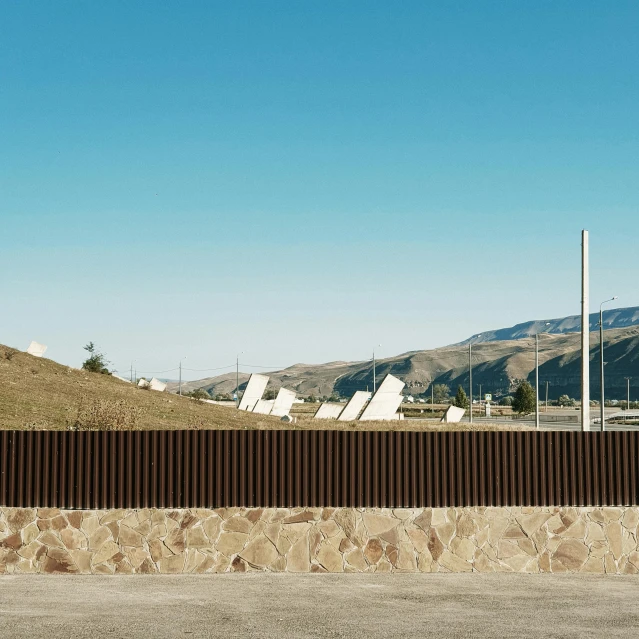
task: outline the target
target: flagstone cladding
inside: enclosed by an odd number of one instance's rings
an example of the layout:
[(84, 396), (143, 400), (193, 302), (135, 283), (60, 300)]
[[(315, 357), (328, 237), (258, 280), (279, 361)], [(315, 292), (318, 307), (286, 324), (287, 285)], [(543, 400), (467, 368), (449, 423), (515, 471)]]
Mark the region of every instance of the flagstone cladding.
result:
[(639, 549), (638, 544), (639, 508), (501, 508), (395, 509), (315, 508), (271, 509), (226, 508), (222, 509), (69, 511), (47, 508), (28, 509), (0, 508), (0, 573), (75, 573), (79, 574), (200, 573), (271, 571), (298, 573), (351, 572), (572, 572), (633, 574), (639, 572)]

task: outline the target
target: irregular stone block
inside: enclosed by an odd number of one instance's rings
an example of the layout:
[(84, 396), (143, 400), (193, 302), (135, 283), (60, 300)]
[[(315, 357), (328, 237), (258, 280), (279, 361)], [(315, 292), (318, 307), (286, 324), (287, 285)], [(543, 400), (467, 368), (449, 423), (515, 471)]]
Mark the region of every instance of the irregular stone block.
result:
[(605, 527), (605, 533), (612, 552), (615, 559), (619, 559), (622, 554), (622, 528), (619, 521), (613, 521)]
[(323, 542), (317, 554), (317, 561), (329, 572), (343, 572), (343, 562), (342, 555), (332, 546), (327, 542)]
[[(552, 556), (552, 560), (561, 562), (569, 571), (579, 571), (588, 557), (588, 549), (583, 542), (573, 539), (567, 539), (561, 543)], [(553, 572), (555, 571), (553, 562)]]
[(105, 562), (110, 559), (115, 555), (119, 553), (119, 547), (115, 542), (111, 541), (106, 541), (103, 545), (94, 555), (92, 561), (93, 565), (96, 565)]
[(291, 548), (286, 557), (286, 570), (290, 572), (299, 573), (304, 573), (309, 572), (310, 566), (310, 560), (309, 541), (307, 537), (300, 537)]
[(448, 551), (444, 551), (438, 561), (439, 564), (452, 572), (472, 572), (472, 564), (460, 558)]
[(218, 550), (229, 557), (241, 551), (244, 547), (248, 539), (248, 535), (243, 533), (231, 532), (222, 532), (219, 537), (217, 544)]
[(60, 537), (65, 547), (70, 550), (75, 550), (87, 547), (88, 541), (85, 535), (79, 530), (75, 528), (66, 528), (60, 532)]
[(253, 540), (246, 548), (242, 550), (239, 554), (243, 559), (253, 566), (263, 568), (268, 566), (276, 560), (278, 556), (278, 551), (272, 543), (267, 537), (262, 535)]
[(5, 519), (10, 530), (14, 533), (18, 532), (36, 519), (36, 510), (27, 508), (23, 509), (19, 508), (5, 508), (4, 513)]
[(97, 550), (102, 547), (105, 542), (109, 539), (112, 539), (111, 531), (105, 526), (100, 526), (91, 534), (89, 538), (89, 542), (88, 546), (90, 550)]
[(363, 522), (370, 537), (371, 536), (378, 536), (381, 534), (386, 532), (399, 525), (399, 521), (389, 516), (376, 514), (368, 512), (364, 512), (362, 516)]

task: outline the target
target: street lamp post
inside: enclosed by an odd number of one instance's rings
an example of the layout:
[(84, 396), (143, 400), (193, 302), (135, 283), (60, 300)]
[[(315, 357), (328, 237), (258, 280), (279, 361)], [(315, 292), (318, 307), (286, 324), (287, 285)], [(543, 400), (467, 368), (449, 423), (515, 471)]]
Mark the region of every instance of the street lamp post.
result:
[(600, 304), (600, 319), (599, 323), (600, 333), (600, 368), (601, 390), (601, 404), (600, 409), (601, 431), (605, 431), (605, 405), (604, 407), (605, 399), (604, 374), (604, 356), (603, 333), (603, 305), (607, 303), (618, 299), (618, 295), (605, 301)]
[(472, 372), (472, 347), (473, 339), (481, 337), (481, 333), (470, 339), (469, 344), (469, 398), (470, 420), (470, 424), (474, 423), (473, 422), (473, 395)]
[[(375, 394), (376, 390), (376, 364), (375, 349), (373, 349), (373, 394)], [(377, 347), (381, 347), (381, 344), (378, 344)]]
[(626, 410), (630, 411), (630, 382), (631, 378), (629, 377), (624, 377), (627, 382), (627, 403)]
[(236, 399), (236, 408), (240, 407), (239, 406), (239, 355), (244, 353), (242, 352), (241, 352), (236, 355), (236, 389), (235, 393)]
[(545, 327), (549, 326), (551, 322), (545, 322), (543, 331), (538, 331), (535, 335), (535, 392), (536, 398), (535, 417), (535, 421), (536, 429), (540, 429), (539, 401), (539, 334), (545, 330)]
[(547, 414), (548, 404), (548, 389), (549, 383), (550, 382), (546, 381), (546, 390), (545, 407), (545, 411)]

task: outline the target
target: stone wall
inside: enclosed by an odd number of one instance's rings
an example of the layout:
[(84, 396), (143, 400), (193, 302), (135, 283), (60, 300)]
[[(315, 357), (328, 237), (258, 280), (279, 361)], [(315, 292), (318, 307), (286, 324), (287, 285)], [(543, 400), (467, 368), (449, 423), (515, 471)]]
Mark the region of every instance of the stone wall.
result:
[(42, 508), (32, 509), (0, 508), (0, 573), (206, 573), (262, 570), (304, 573), (341, 572), (552, 572), (637, 573), (639, 569), (638, 529), (639, 508), (503, 508), (389, 509), (314, 508), (304, 509), (229, 509), (69, 511)]

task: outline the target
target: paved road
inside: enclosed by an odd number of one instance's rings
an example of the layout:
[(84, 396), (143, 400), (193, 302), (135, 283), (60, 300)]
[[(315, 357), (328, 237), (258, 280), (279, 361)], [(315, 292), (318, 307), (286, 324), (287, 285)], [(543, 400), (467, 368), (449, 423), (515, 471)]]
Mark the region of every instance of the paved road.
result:
[(336, 638), (433, 636), (438, 639), (467, 638), (543, 638), (636, 637), (639, 631), (639, 577), (543, 575), (294, 575), (256, 573), (245, 575), (90, 577), (44, 576), (0, 577), (0, 636), (8, 638), (92, 638), (237, 637), (284, 638), (293, 637)]

